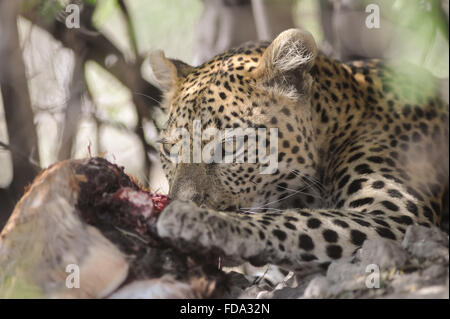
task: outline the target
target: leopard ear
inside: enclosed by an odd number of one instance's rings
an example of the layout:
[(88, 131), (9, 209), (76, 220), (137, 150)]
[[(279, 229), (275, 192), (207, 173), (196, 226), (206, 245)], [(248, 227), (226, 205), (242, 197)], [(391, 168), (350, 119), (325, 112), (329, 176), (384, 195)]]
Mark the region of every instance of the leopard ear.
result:
[(269, 46), (264, 52), (256, 74), (263, 82), (265, 86), (272, 87), (279, 89), (284, 88), (290, 88), (301, 94), (306, 93), (310, 86), (308, 74), (314, 64), (317, 53), (317, 46), (313, 37), (309, 32), (296, 29), (290, 29), (281, 33)]
[(194, 68), (187, 64), (179, 60), (171, 59), (166, 58), (163, 51), (158, 50), (151, 53), (149, 57), (150, 73), (150, 82), (162, 91), (165, 92), (169, 91), (176, 83), (179, 80), (187, 76)]

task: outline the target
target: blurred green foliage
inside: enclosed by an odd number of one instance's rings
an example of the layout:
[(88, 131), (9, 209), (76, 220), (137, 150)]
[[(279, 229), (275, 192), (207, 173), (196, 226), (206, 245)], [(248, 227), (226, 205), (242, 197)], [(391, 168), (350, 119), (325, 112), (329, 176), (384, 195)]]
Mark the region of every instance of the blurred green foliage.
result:
[(359, 0), (353, 2), (358, 3), (362, 11), (368, 4), (375, 4), (379, 5), (382, 18), (395, 26), (395, 31), (403, 35), (403, 42), (395, 43), (396, 48), (398, 52), (397, 59), (401, 61), (408, 61), (427, 69), (437, 76), (447, 78), (449, 75), (448, 66), (448, 47), (449, 43), (448, 22), (446, 16), (441, 7), (442, 0)]
[(96, 9), (94, 14), (93, 17), (93, 21), (92, 21), (95, 26), (98, 26), (105, 23), (108, 19), (116, 10), (120, 10), (119, 4), (118, 4), (117, 0), (95, 0), (96, 5)]

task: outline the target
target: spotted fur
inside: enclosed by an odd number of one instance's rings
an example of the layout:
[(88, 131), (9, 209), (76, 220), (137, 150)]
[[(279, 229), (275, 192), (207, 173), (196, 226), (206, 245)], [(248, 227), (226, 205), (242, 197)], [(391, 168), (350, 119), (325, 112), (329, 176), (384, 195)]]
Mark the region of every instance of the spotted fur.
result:
[[(318, 53), (313, 38), (307, 32), (288, 30), (279, 35), (272, 43), (248, 43), (224, 53), (195, 68), (181, 62), (167, 59), (160, 53), (153, 54), (151, 61), (155, 81), (164, 93), (163, 104), (169, 117), (163, 136), (161, 156), (171, 187), (170, 195), (176, 200), (163, 212), (157, 226), (160, 235), (177, 243), (188, 241), (204, 247), (220, 249), (224, 255), (258, 264), (271, 263), (297, 270), (319, 265), (324, 267), (331, 261), (350, 256), (368, 239), (383, 238), (400, 241), (408, 225), (417, 224), (425, 226), (439, 225), (448, 188), (448, 106), (439, 98), (436, 80), (428, 73), (410, 66), (406, 69), (389, 66), (377, 60), (345, 64)], [(259, 164), (173, 164), (168, 161), (167, 155), (173, 142), (170, 133), (172, 129), (183, 127), (191, 131), (193, 119), (202, 119), (203, 128), (263, 127), (279, 129), (278, 171), (271, 175), (261, 175), (258, 170)]]

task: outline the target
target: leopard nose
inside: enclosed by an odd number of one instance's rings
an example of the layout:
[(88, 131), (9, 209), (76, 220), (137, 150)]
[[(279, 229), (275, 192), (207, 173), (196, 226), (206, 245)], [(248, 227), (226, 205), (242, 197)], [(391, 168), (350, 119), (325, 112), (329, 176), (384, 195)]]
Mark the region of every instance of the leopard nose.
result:
[(188, 185), (186, 186), (176, 187), (172, 188), (170, 192), (169, 193), (169, 197), (172, 199), (177, 199), (185, 201), (192, 201), (198, 205), (202, 204), (203, 200), (203, 196), (192, 186)]

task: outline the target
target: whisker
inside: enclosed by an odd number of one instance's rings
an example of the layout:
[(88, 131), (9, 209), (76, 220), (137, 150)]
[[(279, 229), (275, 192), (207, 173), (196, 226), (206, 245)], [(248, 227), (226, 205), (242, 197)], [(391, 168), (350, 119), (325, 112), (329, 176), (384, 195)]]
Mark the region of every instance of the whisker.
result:
[(305, 181), (309, 183), (313, 186), (318, 188), (321, 192), (325, 192), (325, 186), (317, 179), (312, 176), (305, 174), (304, 174), (297, 170), (293, 170), (292, 173), (301, 178)]
[(301, 190), (297, 190), (284, 187), (278, 186), (278, 188), (284, 189), (290, 191), (306, 195), (317, 198), (321, 198), (322, 197), (311, 193), (305, 192), (304, 192)]
[[(265, 212), (267, 211), (282, 212), (285, 210), (280, 209), (265, 207), (267, 208), (242, 208), (241, 210), (242, 212), (250, 214), (255, 213), (254, 211), (256, 210), (260, 210)], [(255, 212), (258, 213), (260, 212)]]
[[(269, 202), (259, 207), (255, 208), (250, 208), (253, 209), (258, 209), (266, 207), (266, 206), (280, 202), (295, 195), (300, 193), (307, 189), (306, 187), (301, 188), (303, 189), (298, 190), (291, 194), (280, 199), (274, 200), (276, 201)], [(306, 194), (310, 195), (309, 193)]]
[(253, 210), (266, 210), (281, 211), (285, 211), (282, 209), (273, 208), (265, 207), (267, 208), (261, 207), (257, 207), (255, 208), (241, 208), (241, 210), (251, 212)]
[(161, 102), (152, 97), (148, 95), (141, 93), (132, 91), (132, 93), (138, 95), (143, 96), (150, 99), (151, 100), (155, 102), (159, 105), (160, 103)]
[(319, 191), (323, 192), (325, 191), (324, 187), (319, 181), (312, 179), (310, 179), (310, 177), (306, 175), (302, 176), (302, 178), (305, 182), (309, 183), (311, 186), (316, 187)]

